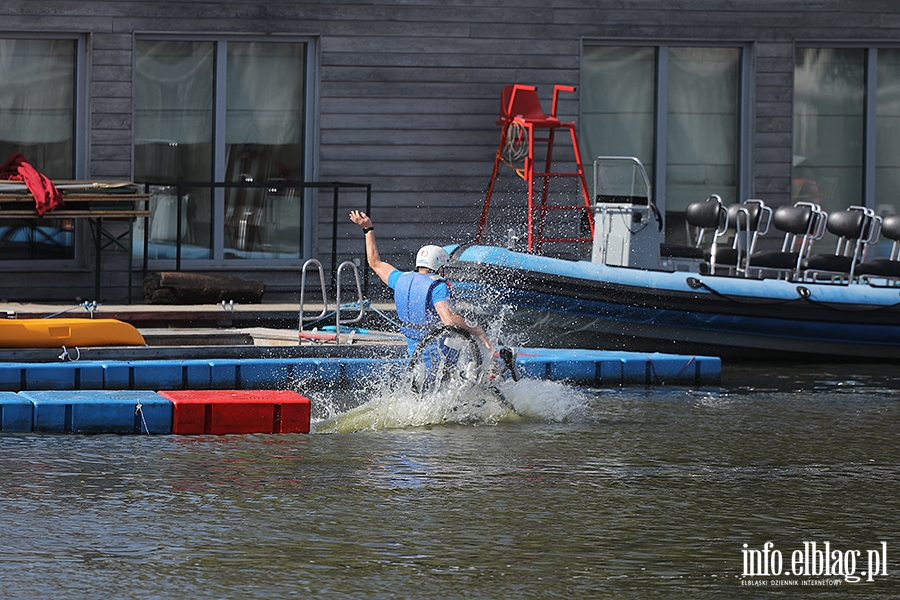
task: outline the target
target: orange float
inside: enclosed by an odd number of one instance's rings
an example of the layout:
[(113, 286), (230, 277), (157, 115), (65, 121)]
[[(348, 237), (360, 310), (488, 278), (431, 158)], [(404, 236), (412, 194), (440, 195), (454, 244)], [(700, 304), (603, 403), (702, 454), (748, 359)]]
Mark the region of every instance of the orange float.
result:
[(145, 345), (145, 340), (135, 327), (128, 323), (115, 319), (61, 318), (46, 318), (42, 319), (0, 319), (0, 348), (43, 348), (67, 346), (94, 346)]

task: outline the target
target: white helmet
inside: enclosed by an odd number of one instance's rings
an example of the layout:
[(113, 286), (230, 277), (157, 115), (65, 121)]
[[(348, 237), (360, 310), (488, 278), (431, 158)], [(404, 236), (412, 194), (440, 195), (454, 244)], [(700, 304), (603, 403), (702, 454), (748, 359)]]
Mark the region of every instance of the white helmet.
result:
[(446, 250), (436, 245), (426, 245), (417, 252), (415, 268), (424, 267), (436, 272), (442, 267), (446, 266), (449, 262), (449, 256)]

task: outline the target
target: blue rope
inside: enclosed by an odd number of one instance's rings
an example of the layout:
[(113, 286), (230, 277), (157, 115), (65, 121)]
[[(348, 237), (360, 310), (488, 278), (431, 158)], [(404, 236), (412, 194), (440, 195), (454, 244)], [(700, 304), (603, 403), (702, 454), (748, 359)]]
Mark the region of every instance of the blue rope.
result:
[(58, 312), (50, 315), (45, 316), (44, 319), (52, 318), (71, 311), (80, 308), (84, 308), (90, 312), (93, 319), (93, 312), (97, 309), (98, 305), (96, 301), (85, 301), (78, 305)]
[[(371, 306), (370, 302), (364, 299), (363, 304), (364, 308), (371, 310), (383, 318), (389, 323), (399, 329), (400, 325), (380, 310)], [(319, 323), (334, 318), (336, 313), (334, 311), (318, 319), (307, 324), (307, 326), (314, 326)], [(355, 303), (342, 304), (339, 308), (342, 310), (351, 310), (360, 308), (360, 302), (353, 302)]]
[(400, 329), (401, 325), (393, 320), (385, 314), (376, 308), (372, 307), (368, 307), (383, 318), (388, 322), (399, 329)]

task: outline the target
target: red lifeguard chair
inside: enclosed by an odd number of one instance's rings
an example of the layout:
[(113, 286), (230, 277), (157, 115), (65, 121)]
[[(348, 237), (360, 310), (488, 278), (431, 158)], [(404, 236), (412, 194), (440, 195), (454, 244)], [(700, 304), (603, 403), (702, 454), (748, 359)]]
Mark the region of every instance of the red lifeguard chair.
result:
[[(575, 122), (563, 122), (556, 116), (559, 92), (575, 92), (575, 87), (554, 85), (551, 113), (548, 117), (542, 109), (535, 87), (521, 84), (504, 86), (501, 96), (500, 118), (497, 124), (502, 126), (500, 143), (497, 150), (492, 174), (476, 236), (476, 242), (480, 242), (485, 229), (489, 207), (501, 163), (512, 164), (504, 158), (504, 151), (511, 148), (517, 148), (524, 159), (524, 168), (515, 170), (527, 183), (528, 194), (527, 217), (527, 251), (539, 253), (543, 242), (591, 242), (593, 237), (544, 237), (544, 228), (547, 210), (575, 210), (587, 215), (591, 236), (593, 232), (593, 216), (590, 209), (591, 205), (576, 135)], [(578, 177), (584, 201), (583, 205), (559, 204), (548, 204), (550, 179), (558, 177)], [(553, 150), (556, 130), (561, 128), (568, 129), (576, 166), (576, 171), (552, 172)], [(543, 171), (535, 171), (535, 144), (546, 144), (545, 167)], [(541, 180), (540, 203), (535, 203), (535, 177)], [(536, 136), (537, 132), (541, 132), (541, 137)]]

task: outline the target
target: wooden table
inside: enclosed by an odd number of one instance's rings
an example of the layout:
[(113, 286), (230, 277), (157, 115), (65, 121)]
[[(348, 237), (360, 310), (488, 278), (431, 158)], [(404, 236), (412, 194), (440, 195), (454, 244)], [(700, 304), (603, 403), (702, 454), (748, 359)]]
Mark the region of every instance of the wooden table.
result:
[[(129, 253), (128, 284), (128, 302), (131, 303), (132, 289), (132, 272), (130, 261), (133, 254), (133, 224), (136, 219), (152, 216), (147, 203), (152, 194), (138, 192), (138, 187), (132, 184), (75, 182), (54, 182), (62, 194), (65, 205), (39, 216), (35, 206), (35, 199), (23, 185), (10, 182), (0, 182), (0, 219), (33, 219), (38, 222), (44, 219), (88, 219), (95, 245), (95, 299), (99, 299), (102, 250), (114, 244)], [(102, 222), (105, 218), (129, 221), (127, 247), (122, 239), (126, 234), (115, 235), (103, 227)]]

